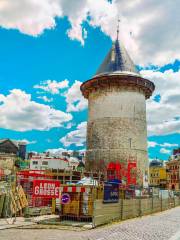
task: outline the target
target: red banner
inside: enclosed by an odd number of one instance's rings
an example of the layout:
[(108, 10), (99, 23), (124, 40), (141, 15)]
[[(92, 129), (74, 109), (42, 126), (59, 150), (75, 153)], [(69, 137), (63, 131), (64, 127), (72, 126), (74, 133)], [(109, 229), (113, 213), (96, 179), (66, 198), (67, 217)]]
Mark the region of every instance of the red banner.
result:
[(59, 194), (60, 182), (55, 180), (33, 180), (33, 197), (37, 197), (50, 198), (59, 198)]

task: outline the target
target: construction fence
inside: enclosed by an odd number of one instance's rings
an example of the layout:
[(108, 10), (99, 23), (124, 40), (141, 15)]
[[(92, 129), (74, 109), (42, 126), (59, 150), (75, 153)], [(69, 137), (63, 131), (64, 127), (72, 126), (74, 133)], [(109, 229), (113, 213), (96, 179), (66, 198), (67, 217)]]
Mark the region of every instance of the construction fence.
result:
[(102, 187), (86, 186), (69, 186), (65, 185), (60, 187), (61, 193), (61, 202), (59, 211), (60, 215), (60, 220), (62, 221), (66, 220), (86, 222), (92, 222), (93, 217), (94, 203), (95, 199), (103, 198), (102, 197)]
[[(59, 215), (61, 221), (73, 221), (90, 222), (95, 227), (116, 220), (123, 220), (138, 217), (166, 210), (180, 205), (180, 192), (148, 188), (146, 189), (137, 189), (133, 186), (125, 187), (116, 182), (104, 182), (100, 184), (97, 180), (87, 185), (83, 185), (83, 182), (72, 184), (61, 184), (59, 179), (55, 180), (53, 176), (43, 171), (37, 171), (30, 170), (18, 172), (12, 179), (5, 179), (0, 182), (0, 217), (11, 217), (15, 215), (24, 216), (34, 216), (55, 213)], [(40, 181), (44, 187), (43, 183), (58, 182), (58, 195), (50, 198), (47, 198), (40, 195), (36, 196), (34, 195), (35, 183), (39, 184)], [(53, 193), (49, 191), (45, 193)]]
[(96, 227), (110, 222), (116, 220), (124, 220), (142, 216), (154, 213), (159, 212), (172, 208), (179, 206), (180, 206), (180, 196), (172, 196), (164, 197), (161, 193), (160, 196), (152, 196), (147, 198), (141, 197), (129, 199), (119, 199), (119, 203), (111, 203), (107, 204), (103, 203), (103, 199), (98, 199), (94, 201), (93, 218), (93, 226)]
[(61, 194), (69, 197), (65, 203), (60, 204), (60, 208), (59, 212), (61, 221), (67, 220), (74, 221), (91, 222), (94, 227), (108, 223), (115, 220), (124, 220), (142, 216), (154, 213), (163, 211), (180, 205), (180, 192), (175, 194), (172, 191), (155, 189), (152, 192), (151, 189), (139, 191), (139, 194), (135, 193), (135, 191), (119, 189), (119, 198), (116, 203), (109, 202), (105, 201), (105, 197), (104, 190), (103, 186), (99, 187), (91, 186), (69, 186), (65, 185), (61, 187)]
[(22, 186), (16, 186), (12, 187), (12, 186), (10, 183), (1, 181), (0, 184), (0, 218), (2, 217), (6, 218), (10, 218), (14, 216), (21, 216), (24, 209), (28, 206), (28, 202), (23, 189)]
[(43, 180), (41, 181), (47, 180), (47, 181), (52, 179), (52, 176), (47, 175), (45, 172), (46, 171), (38, 170), (26, 170), (18, 172), (17, 171), (16, 178), (16, 184), (22, 186), (26, 196), (28, 204), (28, 207), (25, 209), (24, 214), (26, 216), (36, 216), (50, 214), (52, 213), (52, 199), (50, 198), (45, 198), (41, 196), (37, 197), (33, 196), (33, 185), (35, 180)]

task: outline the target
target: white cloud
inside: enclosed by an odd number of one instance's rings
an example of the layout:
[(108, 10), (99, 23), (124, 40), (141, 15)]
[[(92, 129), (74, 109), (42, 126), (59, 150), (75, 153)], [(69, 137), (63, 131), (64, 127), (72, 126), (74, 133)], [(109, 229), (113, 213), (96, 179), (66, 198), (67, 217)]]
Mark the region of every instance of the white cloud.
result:
[[(169, 1), (163, 1), (163, 5), (161, 0), (153, 0), (149, 1), (141, 0), (130, 1), (122, 0), (117, 0), (116, 3), (118, 4), (120, 17), (122, 19), (121, 30), (121, 35), (124, 42), (130, 52), (132, 53), (133, 57), (138, 64), (147, 65), (150, 63), (160, 65), (173, 61), (180, 58), (180, 51), (179, 47), (180, 33), (178, 32), (178, 28), (180, 20), (179, 10), (180, 4), (179, 0)], [(127, 34), (132, 31), (132, 37)]]
[(30, 141), (26, 139), (23, 139), (19, 140), (14, 140), (19, 143), (23, 143), (27, 145), (34, 144), (38, 142), (34, 140), (32, 141)]
[(61, 127), (63, 123), (67, 122), (72, 120), (72, 115), (63, 112), (59, 110), (53, 109), (46, 105), (37, 103), (37, 102), (31, 100), (31, 95), (24, 92), (23, 90), (16, 89), (11, 90), (9, 95), (5, 96), (6, 95), (0, 95), (0, 127), (2, 128), (20, 131), (26, 131), (35, 129), (38, 130), (47, 130), (51, 128), (57, 127)]
[(84, 41), (87, 35), (86, 31), (82, 25), (84, 21), (87, 21), (91, 26), (96, 27), (101, 27), (102, 30), (107, 34), (109, 34), (109, 30), (112, 29), (112, 23), (116, 24), (117, 20), (117, 14), (118, 10), (116, 4), (111, 4), (109, 1), (105, 0), (100, 0), (96, 1), (92, 0), (75, 0), (77, 1), (69, 0), (68, 2), (65, 0), (61, 0), (63, 12), (64, 15), (68, 16), (68, 18), (71, 24), (71, 28), (68, 32), (68, 36), (72, 39), (75, 39), (80, 41), (83, 46), (84, 42)]
[(165, 148), (161, 148), (160, 151), (160, 153), (166, 154), (170, 154), (171, 152), (172, 151)]
[(149, 162), (153, 161), (155, 159), (153, 158), (149, 158)]
[(83, 46), (85, 44), (85, 40), (87, 37), (87, 33), (86, 29), (81, 27), (81, 25), (75, 25), (73, 24), (71, 29), (67, 31), (67, 33), (70, 39), (72, 40), (76, 40), (80, 41)]
[(178, 147), (178, 144), (173, 144), (164, 142), (166, 143), (160, 145), (163, 147), (170, 147), (168, 148), (174, 147)]
[(86, 99), (82, 96), (82, 94), (80, 90), (80, 85), (81, 87), (82, 82), (76, 80), (74, 83), (68, 90), (65, 94), (64, 97), (65, 95), (67, 106), (67, 112), (76, 112), (81, 111), (87, 108), (88, 103)]
[(166, 143), (161, 144), (153, 141), (148, 141), (148, 148), (153, 148), (157, 146), (166, 147), (167, 148), (178, 147), (178, 144), (170, 143), (164, 142)]
[(179, 46), (180, 38), (180, 33), (179, 29), (180, 17), (179, 10), (180, 4), (179, 0), (167, 1), (157, 0), (146, 1), (144, 0), (135, 0), (131, 1), (123, 0), (113, 0), (112, 2), (105, 0), (75, 0), (37, 0), (18, 0), (14, 1), (10, 0), (1, 0), (0, 11), (0, 25), (5, 28), (9, 29), (10, 28), (17, 29), (23, 33), (35, 36), (39, 35), (46, 29), (54, 28), (56, 24), (55, 18), (67, 16), (67, 17), (72, 27), (66, 32), (70, 38), (78, 40), (83, 44), (88, 32), (83, 25), (84, 22), (88, 22), (90, 26), (96, 27), (100, 27), (104, 33), (114, 38), (116, 34), (117, 19), (119, 15), (121, 20), (120, 29), (120, 37), (131, 54), (136, 63), (146, 65), (150, 63), (161, 65), (165, 63), (172, 62), (175, 58), (180, 59), (180, 50)]
[(148, 148), (153, 148), (157, 146), (159, 144), (156, 142), (152, 141), (148, 141)]
[(0, 25), (5, 28), (10, 29), (17, 29), (22, 32), (22, 33), (31, 35), (36, 36), (42, 33), (46, 29), (54, 28), (56, 24), (55, 21), (55, 17), (62, 16), (61, 5), (60, 5), (58, 0), (37, 0), (39, 1), (33, 0), (18, 0), (14, 1), (10, 0), (1, 0), (0, 7)]
[[(163, 121), (163, 119), (161, 118), (160, 117), (159, 121), (159, 123), (156, 123), (152, 125), (148, 125), (148, 129), (149, 135), (167, 135), (177, 133), (179, 134), (180, 132), (180, 120), (170, 120), (167, 122)], [(160, 122), (161, 121), (162, 119), (162, 122)]]
[(46, 96), (39, 96), (38, 98), (43, 100), (45, 102), (52, 102), (53, 100), (53, 98), (49, 98)]
[[(52, 94), (59, 94), (60, 92), (60, 90), (68, 88), (67, 89), (67, 90), (60, 95), (64, 96), (67, 104), (67, 112), (76, 112), (81, 111), (87, 108), (88, 103), (86, 99), (82, 96), (82, 94), (80, 90), (80, 85), (81, 87), (82, 82), (76, 80), (69, 88), (69, 82), (66, 78), (66, 80), (58, 82), (54, 80), (49, 80), (41, 82), (39, 85), (35, 85), (34, 88), (44, 90), (42, 91), (48, 92)], [(50, 98), (50, 99), (45, 96), (39, 96), (38, 98), (42, 99), (46, 102), (50, 102), (54, 99)]]
[(34, 88), (37, 89), (41, 89), (46, 92), (48, 92), (52, 94), (59, 94), (61, 89), (63, 89), (68, 88), (69, 84), (69, 82), (66, 78), (64, 81), (60, 81), (60, 82), (54, 80), (50, 80), (42, 81), (39, 85), (35, 85)]
[[(149, 70), (145, 70), (140, 72), (144, 77), (149, 79), (155, 83), (156, 88), (152, 98), (147, 101), (147, 113), (148, 127), (148, 131), (149, 135), (165, 135), (175, 133), (180, 133), (180, 96), (179, 92), (180, 86), (180, 70), (174, 73), (173, 70), (168, 70), (164, 72)], [(153, 98), (158, 95), (160, 96), (160, 100), (158, 102)]]
[(63, 151), (64, 152), (67, 152), (67, 149), (62, 148), (58, 148), (56, 149), (47, 149), (46, 152), (48, 152), (54, 155), (61, 155)]
[[(57, 156), (61, 156), (63, 152), (65, 152), (71, 155), (73, 152), (73, 150), (68, 150), (64, 148), (58, 148), (54, 149), (48, 149), (44, 152), (48, 152), (52, 155)], [(82, 154), (85, 155), (86, 151), (86, 149), (81, 149), (77, 151), (82, 155)]]
[(76, 130), (69, 132), (67, 135), (60, 139), (60, 142), (63, 143), (64, 146), (67, 147), (73, 144), (77, 146), (84, 146), (84, 145), (86, 141), (86, 136), (87, 122), (82, 122), (77, 126)]
[(67, 129), (71, 129), (73, 126), (77, 125), (73, 122), (69, 122), (69, 124), (68, 122), (66, 126), (65, 124), (65, 128)]

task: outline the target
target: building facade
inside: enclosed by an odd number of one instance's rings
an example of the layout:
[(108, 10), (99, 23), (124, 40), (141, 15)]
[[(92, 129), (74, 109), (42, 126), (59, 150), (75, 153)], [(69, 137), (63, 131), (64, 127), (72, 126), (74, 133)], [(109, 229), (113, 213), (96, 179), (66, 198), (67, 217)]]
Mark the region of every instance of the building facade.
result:
[(168, 188), (172, 190), (180, 190), (180, 149), (175, 149), (173, 152), (173, 154), (170, 159), (167, 163), (166, 165), (167, 167), (167, 176)]
[(150, 97), (155, 87), (153, 83), (146, 79), (142, 78), (122, 44), (117, 37), (117, 38), (107, 56), (94, 77), (81, 85), (81, 90), (84, 97), (88, 99), (88, 112), (87, 141), (86, 164), (86, 168), (89, 170), (95, 170), (102, 171), (111, 162), (119, 162), (125, 165), (131, 159), (137, 162), (138, 173), (138, 181), (141, 186), (147, 174), (149, 165), (147, 154), (147, 135), (146, 112), (146, 105), (145, 101)]
[(43, 156), (37, 155), (30, 157), (30, 169), (33, 170), (39, 170), (58, 169), (65, 170), (63, 169), (68, 169), (69, 165), (69, 163), (67, 159), (66, 158), (52, 157)]
[(18, 157), (19, 157), (24, 160), (26, 157), (26, 143), (22, 141), (16, 141), (8, 139), (0, 139), (0, 153), (13, 154), (14, 154)]
[(162, 189), (166, 189), (167, 185), (167, 176), (166, 167), (164, 166), (162, 161), (156, 160), (154, 160), (150, 163), (149, 168), (149, 186), (152, 187), (157, 187)]
[(16, 154), (10, 153), (0, 153), (0, 171), (1, 171), (6, 175), (8, 175), (12, 173), (13, 171), (14, 173), (15, 167), (15, 163), (17, 159), (17, 158)]
[(26, 144), (24, 143), (22, 143), (8, 139), (0, 139), (0, 172), (4, 173), (1, 175), (8, 175), (14, 172), (16, 163), (19, 157), (21, 157), (21, 159), (24, 159), (25, 157), (26, 151)]

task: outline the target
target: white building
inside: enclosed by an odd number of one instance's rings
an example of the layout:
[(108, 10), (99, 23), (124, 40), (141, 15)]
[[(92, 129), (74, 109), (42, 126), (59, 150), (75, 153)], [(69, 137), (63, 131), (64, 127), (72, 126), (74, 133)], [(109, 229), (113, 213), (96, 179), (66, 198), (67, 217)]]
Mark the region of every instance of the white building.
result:
[(34, 170), (38, 170), (55, 169), (68, 169), (69, 167), (69, 161), (65, 158), (57, 157), (49, 157), (42, 155), (33, 155), (30, 159), (30, 169)]
[(72, 170), (76, 170), (79, 164), (79, 162), (78, 158), (74, 157), (70, 157), (68, 161), (69, 161), (69, 169)]

